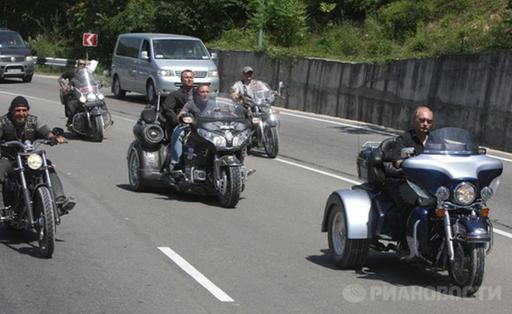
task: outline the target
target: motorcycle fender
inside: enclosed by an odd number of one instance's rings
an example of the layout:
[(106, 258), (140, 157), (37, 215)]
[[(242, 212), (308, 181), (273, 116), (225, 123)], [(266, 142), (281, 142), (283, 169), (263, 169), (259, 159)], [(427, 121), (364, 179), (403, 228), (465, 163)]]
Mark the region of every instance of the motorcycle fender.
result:
[(327, 232), (327, 228), (329, 216), (335, 205), (341, 205), (344, 212), (347, 225), (347, 239), (369, 239), (373, 238), (372, 221), (374, 218), (373, 212), (371, 209), (371, 200), (367, 192), (361, 189), (356, 189), (354, 190), (338, 190), (333, 192), (328, 198), (324, 212), (324, 216), (322, 224), (322, 232)]
[(230, 155), (226, 155), (219, 158), (214, 162), (216, 162), (216, 166), (221, 167), (235, 167), (242, 166), (240, 162), (236, 156)]
[(470, 217), (466, 219), (458, 219), (456, 223), (453, 226), (453, 236), (456, 237), (459, 233), (465, 241), (469, 243), (486, 243), (491, 241), (491, 237), (488, 225), (487, 218), (483, 217)]
[(140, 142), (134, 140), (130, 146), (130, 147), (128, 152), (133, 149), (137, 151), (139, 155), (141, 161), (140, 168), (140, 174), (142, 178), (146, 179), (150, 179), (154, 173), (160, 173), (161, 163), (159, 150), (151, 151), (144, 150)]
[(276, 119), (267, 119), (266, 122), (270, 127), (277, 127), (278, 125), (278, 120)]

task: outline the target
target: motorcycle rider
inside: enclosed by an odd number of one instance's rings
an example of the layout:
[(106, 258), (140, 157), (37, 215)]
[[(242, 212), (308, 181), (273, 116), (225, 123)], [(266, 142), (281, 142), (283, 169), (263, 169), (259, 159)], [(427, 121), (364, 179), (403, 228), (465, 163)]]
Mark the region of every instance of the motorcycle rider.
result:
[(244, 106), (248, 106), (249, 102), (248, 98), (250, 98), (251, 92), (250, 94), (251, 88), (251, 83), (254, 82), (253, 75), (254, 71), (252, 67), (248, 66), (244, 66), (242, 70), (242, 75), (241, 80), (235, 82), (231, 88), (231, 97), (234, 101), (241, 102)]
[(168, 172), (173, 173), (178, 170), (177, 168), (181, 158), (183, 147), (183, 140), (185, 135), (185, 131), (191, 122), (186, 118), (194, 117), (206, 108), (209, 100), (210, 88), (208, 84), (201, 84), (198, 88), (198, 92), (193, 97), (192, 101), (188, 101), (179, 112), (177, 116), (178, 121), (182, 121), (184, 123), (177, 126), (173, 131), (170, 144), (171, 148), (171, 159)]
[(86, 67), (86, 60), (82, 59), (79, 59), (76, 67), (65, 72), (60, 76), (58, 80), (60, 88), (60, 96), (61, 102), (65, 107), (65, 114), (67, 118), (66, 127), (68, 127), (71, 125), (73, 117), (79, 107), (78, 99), (72, 99), (70, 91), (73, 84), (73, 80), (78, 71)]
[[(5, 141), (16, 140), (23, 141), (28, 140), (33, 141), (38, 138), (55, 138), (58, 143), (64, 143), (65, 139), (61, 134), (56, 136), (46, 125), (40, 122), (37, 117), (28, 113), (30, 108), (28, 101), (23, 96), (17, 96), (12, 101), (9, 108), (9, 112), (0, 118), (0, 141)], [(75, 206), (75, 202), (70, 198), (65, 196), (62, 184), (57, 174), (53, 168), (50, 168), (50, 177), (56, 200), (60, 216), (66, 214)], [(8, 178), (8, 173), (13, 169), (15, 154), (8, 148), (3, 147), (1, 150), (0, 167), (0, 210), (5, 208), (3, 193), (3, 188), (4, 184)]]
[[(407, 147), (414, 147), (415, 155), (423, 153), (428, 137), (433, 125), (433, 112), (427, 105), (422, 105), (416, 108), (413, 118), (413, 127), (395, 139), (396, 146), (392, 153), (392, 161), (390, 167), (388, 164), (388, 173), (393, 172), (400, 174), (401, 168), (403, 161), (400, 155), (401, 149)], [(407, 242), (405, 241), (405, 228), (408, 217), (411, 211), (416, 205), (418, 197), (403, 177), (387, 177), (384, 187), (385, 192), (394, 202), (401, 212), (403, 229), (402, 236), (402, 241), (400, 241), (400, 247), (401, 255), (407, 254), (408, 250)]]
[[(182, 86), (177, 90), (169, 94), (162, 105), (160, 119), (166, 131), (168, 138), (170, 138), (175, 127), (179, 125), (179, 121), (177, 115), (188, 101), (193, 101), (194, 87), (194, 75), (192, 70), (187, 69), (182, 71), (180, 76), (181, 78)], [(172, 145), (168, 145), (168, 154), (167, 161), (164, 162), (164, 169), (169, 165), (169, 159), (172, 153), (171, 149)]]

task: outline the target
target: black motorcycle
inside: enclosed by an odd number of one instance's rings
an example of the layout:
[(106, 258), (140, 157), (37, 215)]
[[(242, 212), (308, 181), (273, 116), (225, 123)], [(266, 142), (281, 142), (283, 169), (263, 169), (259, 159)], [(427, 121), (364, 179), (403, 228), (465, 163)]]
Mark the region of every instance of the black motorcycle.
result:
[(102, 142), (104, 138), (104, 130), (113, 124), (110, 112), (108, 110), (104, 99), (104, 95), (100, 92), (100, 85), (93, 72), (86, 68), (82, 68), (77, 72), (71, 81), (71, 89), (66, 101), (78, 103), (78, 108), (72, 118), (72, 124), (67, 128), (71, 131), (80, 135), (88, 137), (95, 141)]
[(47, 258), (51, 258), (55, 248), (56, 225), (60, 224), (60, 220), (50, 178), (49, 168), (53, 166), (47, 161), (46, 152), (37, 148), (42, 144), (53, 145), (57, 144), (56, 139), (38, 139), (33, 142), (7, 141), (0, 144), (3, 149), (17, 149), (14, 171), (11, 172), (4, 186), (4, 197), (6, 208), (0, 214), (0, 221), (6, 224), (10, 228), (16, 230), (35, 230), (41, 255)]
[[(486, 253), (490, 252), (493, 241), (493, 228), (489, 218), (490, 210), (487, 203), (496, 192), (503, 166), (499, 160), (486, 156), (486, 151), (475, 144), (467, 131), (457, 128), (442, 128), (430, 132), (423, 154), (411, 157), (414, 148), (402, 149), (404, 159), (401, 172), (389, 164), (396, 154), (396, 142), (392, 138), (379, 143), (365, 143), (358, 157), (358, 174), (366, 183), (354, 186), (349, 190), (337, 190), (330, 195), (325, 208), (322, 231), (328, 232), (328, 243), (334, 262), (342, 268), (360, 267), (364, 264), (369, 248), (380, 251), (397, 251), (396, 243), (405, 248), (400, 241), (407, 241), (409, 254), (400, 257), (405, 261), (423, 264), (430, 269), (448, 272), (453, 284), (461, 289), (460, 294), (467, 297), (478, 291), (483, 279)], [(418, 196), (417, 205), (409, 214), (405, 224), (401, 211), (384, 191), (387, 178), (403, 178)]]
[(243, 164), (244, 154), (251, 131), (244, 108), (229, 100), (218, 99), (209, 101), (205, 110), (192, 121), (188, 126), (183, 147), (182, 173), (177, 176), (172, 176), (162, 171), (167, 157), (167, 144), (164, 138), (164, 132), (158, 122), (158, 110), (151, 107), (145, 108), (133, 130), (136, 138), (130, 145), (127, 156), (129, 180), (130, 186), (137, 191), (143, 190), (150, 186), (168, 184), (182, 192), (189, 192), (207, 195), (217, 195), (222, 206), (232, 208), (237, 205), (248, 176), (248, 171)]
[(273, 158), (277, 157), (279, 150), (279, 136), (278, 132), (279, 124), (279, 120), (277, 116), (277, 112), (273, 110), (272, 106), (275, 100), (276, 92), (272, 90), (267, 83), (260, 81), (253, 80), (250, 85), (245, 94), (246, 105), (250, 108), (252, 120), (251, 118), (253, 132), (250, 140), (249, 150), (255, 148), (259, 149), (263, 148), (269, 158)]

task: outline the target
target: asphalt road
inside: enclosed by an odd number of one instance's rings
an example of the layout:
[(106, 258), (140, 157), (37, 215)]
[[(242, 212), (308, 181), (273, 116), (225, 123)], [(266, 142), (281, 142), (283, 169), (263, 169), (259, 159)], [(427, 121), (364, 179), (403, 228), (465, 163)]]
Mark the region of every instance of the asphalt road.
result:
[[(129, 94), (126, 100), (106, 99), (116, 124), (106, 131), (107, 140), (100, 144), (70, 137), (68, 144), (48, 148), (49, 156), (57, 167), (68, 194), (74, 196), (78, 204), (58, 228), (58, 240), (53, 259), (41, 259), (32, 235), (25, 233), (10, 233), (0, 226), (0, 313), (352, 313), (441, 312), (460, 313), (477, 312), (508, 313), (512, 307), (512, 271), (508, 264), (511, 259), (512, 214), (509, 207), (510, 199), (512, 156), (501, 152), (489, 151), (502, 159), (505, 167), (500, 192), (490, 204), (495, 227), (502, 233), (495, 235), (495, 248), (486, 260), (486, 272), (482, 288), (475, 297), (463, 299), (449, 295), (447, 274), (430, 272), (400, 262), (391, 254), (371, 254), (365, 267), (359, 271), (335, 269), (328, 256), (326, 235), (319, 231), (325, 202), (331, 191), (350, 187), (350, 180), (357, 180), (355, 158), (361, 144), (368, 140), (379, 141), (397, 131), (340, 119), (281, 110), (281, 155), (275, 160), (251, 155), (245, 163), (258, 170), (250, 179), (236, 209), (225, 209), (218, 206), (214, 198), (181, 195), (162, 190), (136, 194), (128, 188), (126, 151), (133, 137), (131, 128), (144, 105), (143, 96)], [(64, 127), (63, 106), (59, 103), (56, 78), (36, 76), (30, 85), (13, 80), (0, 83), (0, 112), (5, 112), (14, 95), (25, 95), (32, 105), (31, 111), (50, 125)]]

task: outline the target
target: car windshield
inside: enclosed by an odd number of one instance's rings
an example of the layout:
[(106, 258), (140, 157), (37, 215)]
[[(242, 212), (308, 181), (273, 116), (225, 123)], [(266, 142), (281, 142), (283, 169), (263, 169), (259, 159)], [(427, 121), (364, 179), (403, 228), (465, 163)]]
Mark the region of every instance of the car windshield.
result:
[(72, 81), (73, 86), (77, 87), (78, 88), (83, 92), (81, 93), (91, 92), (96, 93), (98, 90), (98, 82), (93, 72), (86, 68), (81, 68), (83, 69), (79, 69), (73, 78)]
[(202, 43), (198, 40), (165, 39), (159, 40), (153, 40), (154, 58), (157, 59), (185, 59), (189, 60), (206, 59), (210, 58), (208, 52)]
[(469, 155), (478, 154), (478, 145), (473, 140), (469, 132), (463, 129), (452, 127), (445, 127), (447, 128), (442, 128), (431, 131), (426, 142), (424, 153), (429, 154), (438, 154), (461, 155)]
[(234, 119), (245, 119), (245, 109), (231, 100), (223, 98), (210, 98), (208, 101), (207, 107), (199, 114), (198, 118), (209, 119), (221, 120)]
[(21, 37), (17, 33), (13, 32), (0, 32), (0, 48), (22, 48), (26, 47)]

